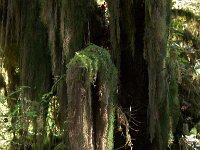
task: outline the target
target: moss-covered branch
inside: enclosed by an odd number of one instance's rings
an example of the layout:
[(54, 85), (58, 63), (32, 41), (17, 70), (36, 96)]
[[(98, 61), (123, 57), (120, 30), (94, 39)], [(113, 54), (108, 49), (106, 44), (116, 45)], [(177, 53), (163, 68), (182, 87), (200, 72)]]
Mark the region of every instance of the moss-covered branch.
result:
[[(93, 149), (97, 150), (106, 149), (111, 150), (113, 147), (113, 140), (114, 106), (114, 95), (116, 90), (117, 82), (117, 72), (112, 62), (109, 54), (106, 50), (94, 45), (89, 45), (86, 49), (76, 54), (74, 58), (70, 62), (68, 65), (67, 76), (67, 90), (69, 102), (68, 103), (68, 120), (67, 124), (68, 140), (69, 149), (72, 149), (76, 150), (81, 149), (85, 150), (88, 149)], [(98, 86), (96, 98), (91, 96), (92, 91), (91, 86)], [(96, 124), (94, 121), (95, 118)]]

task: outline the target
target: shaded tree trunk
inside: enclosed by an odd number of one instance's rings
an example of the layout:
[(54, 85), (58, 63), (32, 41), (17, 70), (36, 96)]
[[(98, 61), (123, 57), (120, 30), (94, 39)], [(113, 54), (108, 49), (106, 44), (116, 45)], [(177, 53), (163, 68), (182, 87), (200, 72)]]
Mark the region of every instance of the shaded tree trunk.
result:
[(42, 1), (41, 6), (42, 7), (41, 14), (43, 22), (44, 25), (47, 26), (48, 30), (48, 41), (51, 54), (51, 64), (54, 83), (52, 91), (55, 92), (58, 99), (59, 106), (58, 111), (58, 117), (56, 123), (58, 127), (62, 130), (64, 129), (64, 124), (67, 113), (66, 109), (67, 105), (67, 100), (66, 83), (65, 79), (66, 71), (66, 60), (65, 55), (63, 49), (63, 34), (61, 31), (61, 27), (64, 23), (63, 13), (62, 9), (63, 5), (62, 4), (62, 0), (50, 0), (48, 1)]
[[(116, 39), (117, 31), (120, 31), (120, 56), (116, 62), (120, 62), (120, 89), (119, 104), (122, 105), (122, 109), (125, 113), (128, 108), (136, 109), (131, 113), (135, 113), (134, 119), (129, 117), (130, 122), (129, 126), (134, 129), (140, 131), (129, 130), (131, 137), (136, 140), (132, 140), (133, 148), (138, 149), (166, 149), (168, 136), (168, 110), (167, 91), (165, 61), (167, 34), (167, 27), (169, 20), (169, 1), (139, 1), (135, 2), (130, 0), (131, 1), (120, 1), (120, 7), (116, 13), (113, 8), (118, 8), (118, 3), (108, 1), (109, 6), (110, 16), (112, 51), (117, 55), (112, 58), (116, 58), (118, 54), (115, 53), (117, 40)], [(115, 147), (118, 148), (125, 145), (127, 139), (120, 140), (124, 138), (120, 134), (116, 134)], [(115, 24), (117, 19), (113, 20), (118, 16), (120, 16), (119, 24), (120, 28)], [(160, 116), (163, 114), (167, 116)], [(158, 136), (154, 136), (155, 133)], [(120, 12), (120, 15), (117, 13)]]
[(167, 146), (169, 126), (168, 120), (169, 114), (168, 107), (169, 107), (167, 95), (168, 91), (166, 68), (166, 62), (165, 57), (166, 59), (167, 36), (168, 27), (167, 26), (167, 18), (169, 10), (167, 10), (169, 1), (165, 0), (158, 1), (150, 0), (145, 0), (145, 36), (144, 40), (145, 44), (144, 50), (145, 48), (144, 56), (148, 63), (149, 87), (149, 104), (148, 108), (149, 126), (150, 140), (152, 143), (151, 149), (166, 149)]
[[(89, 12), (91, 5), (92, 0), (83, 0), (79, 1), (67, 0), (68, 1), (62, 0), (61, 17), (61, 34), (63, 42), (63, 51), (65, 54), (66, 59), (66, 63), (68, 63), (71, 58), (75, 55), (75, 52), (80, 51), (87, 43), (86, 36), (88, 23), (89, 21)], [(84, 109), (88, 103), (84, 103), (81, 99), (77, 99), (73, 101), (72, 102), (69, 98), (67, 108), (67, 117), (65, 117), (65, 122), (67, 123), (63, 125), (67, 128), (65, 128), (65, 140), (67, 143), (69, 149), (75, 149), (73, 150), (84, 149), (92, 149), (93, 147), (90, 125), (91, 125), (90, 114), (85, 113), (91, 110), (86, 110)], [(89, 120), (84, 120), (87, 122), (78, 122), (78, 118), (82, 119), (81, 118), (82, 115), (90, 115), (84, 117), (88, 117)], [(82, 83), (78, 83), (81, 85), (75, 85), (79, 87), (78, 93), (79, 92), (81, 93), (85, 91), (80, 91), (81, 89)], [(77, 104), (77, 100), (80, 105), (75, 107), (73, 107)], [(74, 115), (70, 113), (79, 113), (76, 115)], [(82, 129), (86, 129), (84, 133)], [(67, 90), (69, 88), (68, 84), (67, 86)], [(74, 122), (75, 126), (72, 125)], [(90, 93), (85, 93), (86, 95)], [(76, 109), (79, 108), (80, 110)], [(88, 121), (88, 124), (84, 124), (87, 123)], [(77, 112), (82, 112), (80, 113)], [(72, 133), (77, 133), (75, 134)], [(88, 136), (87, 138), (85, 137)]]
[[(132, 120), (129, 125), (130, 127), (129, 131), (132, 138), (133, 148), (138, 149), (145, 149), (149, 148), (148, 136), (147, 125), (147, 117), (148, 95), (148, 82), (147, 63), (143, 57), (144, 41), (143, 43), (144, 29), (144, 21), (145, 17), (144, 12), (144, 3), (141, 1), (134, 2), (130, 0), (128, 1), (118, 1), (118, 6), (120, 2), (120, 9), (115, 2), (108, 1), (110, 13), (111, 36), (111, 40), (114, 53), (118, 58), (117, 62), (121, 63), (120, 64), (120, 84), (119, 105), (121, 105), (123, 111), (127, 111), (131, 107), (133, 112), (127, 112), (130, 113), (135, 113), (134, 119), (127, 116), (128, 120)], [(122, 136), (120, 132), (117, 132), (116, 136), (115, 144), (115, 148), (124, 147), (129, 146), (127, 145), (125, 146), (127, 139)], [(120, 31), (120, 43), (115, 38), (118, 36), (113, 36)], [(120, 47), (118, 45), (116, 48), (116, 43), (119, 43)], [(117, 53), (114, 51), (119, 51), (118, 48), (121, 51)], [(118, 17), (115, 21), (112, 19)], [(114, 6), (116, 10), (112, 10)], [(134, 131), (139, 129), (139, 132)]]
[[(22, 30), (22, 38), (20, 44), (21, 44), (20, 59), (21, 81), (21, 86), (27, 86), (31, 89), (25, 89), (22, 96), (23, 108), (28, 120), (33, 118), (33, 128), (35, 135), (33, 148), (38, 149), (42, 149), (44, 141), (45, 134), (46, 118), (48, 107), (48, 99), (42, 99), (42, 95), (50, 91), (51, 77), (51, 71), (49, 51), (47, 43), (48, 38), (46, 28), (42, 24), (39, 18), (40, 12), (39, 5), (39, 1), (28, 1), (30, 7), (27, 7), (27, 1), (21, 1), (21, 8), (24, 8), (21, 10)], [(36, 116), (27, 116), (30, 111), (34, 111)], [(27, 125), (25, 125), (25, 130), (27, 130)], [(30, 103), (27, 101), (29, 100), (33, 101)]]

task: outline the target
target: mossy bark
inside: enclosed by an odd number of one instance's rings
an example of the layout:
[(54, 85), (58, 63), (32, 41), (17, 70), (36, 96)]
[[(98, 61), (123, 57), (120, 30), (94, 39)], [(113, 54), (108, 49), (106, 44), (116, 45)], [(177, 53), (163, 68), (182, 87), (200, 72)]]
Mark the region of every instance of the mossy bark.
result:
[[(91, 103), (91, 97), (90, 84), (84, 81), (88, 81), (87, 77), (87, 73), (82, 69), (74, 68), (73, 72), (70, 72), (71, 77), (70, 75), (68, 82), (68, 87), (69, 101), (68, 103), (70, 107), (68, 107), (68, 116), (67, 120), (68, 122), (67, 126), (68, 126), (67, 130), (68, 134), (68, 148), (70, 149), (77, 150), (81, 149), (85, 150), (90, 149), (94, 149), (93, 140), (94, 140), (92, 134), (93, 134), (92, 121), (92, 115), (91, 110), (92, 112)], [(81, 77), (82, 81), (78, 79)]]
[(179, 78), (178, 71), (178, 67), (177, 56), (171, 49), (170, 54), (170, 55), (167, 59), (168, 76), (170, 77), (168, 78), (169, 84), (169, 92), (168, 96), (169, 100), (169, 124), (170, 130), (169, 134), (171, 133), (174, 139), (174, 141), (171, 146), (172, 146), (172, 149), (180, 144), (179, 143), (179, 138), (178, 140), (179, 133), (177, 132), (182, 131), (182, 127), (179, 127), (179, 126), (181, 119), (181, 113), (178, 89), (178, 76)]
[(41, 3), (41, 19), (43, 23), (47, 28), (48, 30), (48, 44), (50, 49), (51, 55), (51, 61), (52, 73), (54, 82), (53, 89), (52, 89), (58, 98), (59, 107), (58, 110), (58, 118), (56, 118), (58, 121), (57, 126), (62, 130), (64, 129), (64, 125), (65, 117), (67, 114), (66, 109), (67, 105), (67, 101), (66, 96), (67, 98), (66, 87), (66, 83), (65, 79), (66, 71), (66, 60), (63, 49), (63, 42), (61, 30), (61, 23), (62, 25), (64, 20), (61, 20), (61, 16), (62, 10), (61, 12), (62, 5), (62, 1), (60, 0), (52, 0), (46, 1), (42, 0)]
[[(62, 0), (61, 5), (61, 21), (60, 28), (62, 41), (62, 45), (63, 51), (65, 55), (66, 61), (67, 64), (70, 60), (75, 54), (75, 52), (79, 51), (83, 48), (88, 44), (88, 32), (89, 14), (90, 10), (93, 6), (94, 2), (93, 0), (83, 0), (79, 1), (69, 0)], [(69, 143), (69, 149), (80, 149), (80, 147), (85, 148), (92, 148), (93, 146), (91, 134), (93, 133), (89, 132), (90, 129), (88, 124), (88, 128), (84, 121), (82, 125), (79, 126), (85, 126), (84, 132), (88, 131), (88, 135), (90, 138), (82, 136), (81, 139), (76, 139), (76, 138), (73, 140), (74, 137), (71, 138), (68, 133), (76, 133), (76, 132), (81, 130), (81, 127), (80, 130), (78, 125), (76, 129), (74, 125), (70, 128), (69, 122), (70, 125), (70, 121), (65, 116), (65, 120), (66, 124), (64, 125), (68, 128), (65, 131), (65, 137), (67, 142), (67, 146)], [(73, 109), (79, 111), (78, 108), (80, 108), (83, 112), (84, 106), (81, 109), (78, 104), (76, 109), (74, 106), (78, 103), (77, 102), (81, 104), (78, 99), (75, 101), (71, 101), (69, 97), (68, 96), (67, 115), (68, 117), (72, 116), (70, 114), (74, 112)], [(85, 115), (84, 117), (86, 122), (90, 123), (90, 115), (92, 114), (86, 114), (90, 110), (86, 110), (85, 114), (77, 114), (77, 116), (80, 115)], [(85, 83), (78, 83), (77, 85), (79, 89), (80, 90), (81, 86)], [(79, 124), (80, 122), (74, 118), (75, 120), (72, 122)], [(84, 139), (87, 144), (85, 146), (87, 147), (84, 147), (82, 141), (83, 143)], [(78, 92), (83, 92), (82, 94), (89, 94), (82, 91)], [(67, 92), (69, 89), (69, 85), (67, 85)], [(80, 136), (84, 134), (80, 132)], [(79, 140), (81, 141), (76, 141)], [(90, 140), (92, 141), (87, 141)]]
[[(25, 0), (21, 2), (22, 14), (21, 18), (23, 27), (22, 32), (21, 47), (20, 56), (21, 62), (20, 60), (21, 83), (22, 86), (27, 86), (31, 88), (24, 90), (22, 99), (24, 107), (25, 116), (27, 116), (28, 111), (36, 111), (36, 117), (30, 118), (29, 117), (26, 119), (33, 119), (33, 128), (35, 135), (33, 148), (38, 149), (42, 149), (45, 134), (46, 118), (48, 107), (48, 100), (42, 101), (42, 95), (49, 92), (51, 87), (50, 88), (51, 80), (51, 74), (50, 57), (49, 53), (47, 31), (40, 20), (39, 16), (40, 14), (40, 10), (39, 1), (25, 1)], [(32, 101), (31, 106), (27, 103), (27, 99)], [(29, 7), (26, 7), (27, 3), (29, 3)]]
[[(116, 70), (114, 66), (111, 61), (109, 54), (103, 49), (94, 45), (91, 45), (81, 52), (76, 54), (74, 58), (70, 62), (68, 66), (67, 75), (67, 84), (69, 102), (68, 105), (67, 127), (68, 135), (68, 140), (69, 149), (79, 150), (80, 149), (110, 150), (113, 149), (113, 139), (114, 109), (114, 94), (116, 89), (116, 85), (117, 77)], [(97, 84), (93, 86), (98, 87), (96, 92), (98, 92), (96, 96), (92, 96), (92, 84)], [(98, 82), (94, 82), (98, 79)]]
[(165, 62), (166, 52), (167, 30), (168, 29), (167, 24), (167, 4), (170, 2), (166, 0), (157, 1), (155, 0), (145, 0), (145, 36), (144, 40), (145, 44), (145, 49), (144, 56), (148, 63), (149, 87), (149, 104), (148, 108), (149, 126), (150, 140), (152, 143), (151, 149), (156, 149), (161, 150), (166, 149), (167, 145), (169, 124), (168, 122), (169, 112), (168, 110), (169, 106), (167, 97), (168, 87), (166, 80), (167, 76), (166, 71), (166, 66)]
[(67, 109), (67, 104), (68, 102), (66, 92), (67, 87), (65, 79), (66, 71), (66, 65), (73, 56), (74, 56), (75, 52), (80, 51), (87, 44), (87, 32), (88, 28), (89, 16), (90, 7), (92, 7), (92, 0), (87, 1), (87, 0), (78, 1), (68, 0), (53, 0), (47, 1), (41, 0), (42, 14), (42, 20), (44, 24), (48, 29), (48, 36), (49, 46), (51, 50), (51, 54), (52, 68), (54, 79), (55, 86), (57, 89), (56, 95), (58, 96), (59, 104), (59, 123), (62, 130), (67, 125), (63, 123), (66, 122)]

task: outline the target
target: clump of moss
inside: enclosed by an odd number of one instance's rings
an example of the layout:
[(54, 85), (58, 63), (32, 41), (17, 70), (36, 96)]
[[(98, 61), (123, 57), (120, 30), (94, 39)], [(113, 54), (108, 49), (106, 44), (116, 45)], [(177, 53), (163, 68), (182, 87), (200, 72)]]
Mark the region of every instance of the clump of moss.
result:
[(72, 59), (71, 60), (67, 66), (68, 70), (70, 70), (75, 65), (79, 65), (75, 67), (80, 67), (85, 68), (88, 72), (88, 78), (90, 83), (94, 83), (96, 81), (97, 75), (99, 72), (101, 78), (111, 84), (109, 79), (112, 78), (116, 78), (117, 74), (117, 72), (111, 60), (109, 52), (106, 50), (93, 44), (90, 44), (90, 45), (83, 50), (84, 51), (77, 52), (74, 58)]

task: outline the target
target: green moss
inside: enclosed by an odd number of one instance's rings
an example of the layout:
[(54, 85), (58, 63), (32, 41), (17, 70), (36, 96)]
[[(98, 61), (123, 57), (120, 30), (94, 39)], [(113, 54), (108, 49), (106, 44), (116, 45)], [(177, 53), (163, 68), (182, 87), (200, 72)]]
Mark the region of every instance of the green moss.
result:
[(90, 45), (83, 50), (84, 51), (77, 52), (74, 58), (72, 59), (71, 60), (67, 66), (68, 69), (73, 68), (74, 65), (84, 68), (88, 71), (89, 81), (90, 83), (94, 83), (96, 80), (98, 72), (99, 73), (101, 78), (108, 83), (110, 83), (110, 78), (117, 78), (117, 72), (111, 60), (110, 55), (107, 50), (104, 49), (93, 44), (90, 44)]
[(198, 135), (196, 134), (198, 133), (196, 128), (194, 127), (190, 130), (190, 134)]

